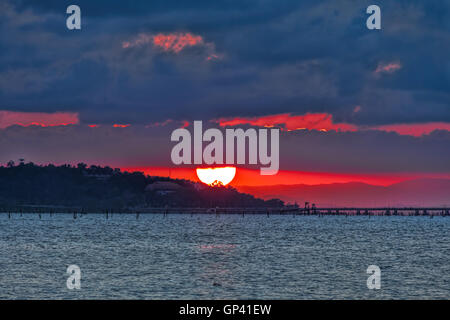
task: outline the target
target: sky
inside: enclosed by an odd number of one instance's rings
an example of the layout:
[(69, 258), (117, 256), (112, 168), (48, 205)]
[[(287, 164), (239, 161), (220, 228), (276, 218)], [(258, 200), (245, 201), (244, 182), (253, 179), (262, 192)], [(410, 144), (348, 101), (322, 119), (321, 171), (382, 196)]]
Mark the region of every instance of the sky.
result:
[[(190, 178), (193, 172), (190, 168), (177, 168), (170, 162), (170, 132), (179, 127), (191, 128), (193, 120), (203, 120), (210, 127), (280, 127), (280, 175), (261, 177), (250, 171), (241, 170), (240, 184), (313, 183), (360, 181), (384, 185), (415, 177), (450, 177), (450, 1), (425, 1), (290, 1), (248, 0), (234, 1), (162, 1), (50, 0), (46, 1), (0, 0), (0, 164), (21, 158), (37, 163), (75, 163), (101, 164), (131, 170), (135, 169)], [(67, 30), (66, 25), (66, 7), (75, 3), (81, 7), (81, 30)], [(366, 7), (377, 3), (381, 8), (381, 30), (367, 30)]]

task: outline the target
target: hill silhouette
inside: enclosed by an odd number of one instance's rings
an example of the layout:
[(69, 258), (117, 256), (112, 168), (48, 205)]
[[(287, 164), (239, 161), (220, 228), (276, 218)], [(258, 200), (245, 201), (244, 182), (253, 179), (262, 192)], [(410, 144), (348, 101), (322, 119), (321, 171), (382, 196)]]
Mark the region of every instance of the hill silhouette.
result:
[(397, 206), (401, 207), (414, 206), (422, 207), (429, 206), (450, 206), (450, 179), (416, 179), (401, 182), (386, 186), (378, 186), (358, 182), (308, 185), (301, 184), (291, 185), (259, 186), (242, 186), (237, 189), (242, 192), (247, 192), (261, 198), (266, 199), (275, 197), (287, 202), (295, 202), (301, 204), (306, 201), (314, 203), (318, 206), (323, 207), (345, 206), (374, 207)]
[(140, 172), (123, 172), (119, 169), (94, 165), (89, 167), (85, 164), (81, 163), (76, 166), (68, 165), (55, 166), (51, 164), (42, 166), (31, 163), (21, 163), (17, 165), (11, 162), (6, 166), (0, 166), (0, 208), (8, 208), (22, 206), (62, 206), (83, 208), (90, 211), (108, 209), (121, 210), (154, 207), (274, 207), (283, 206), (283, 202), (277, 199), (267, 200), (258, 199), (251, 195), (241, 193), (231, 187), (216, 186), (212, 187), (190, 181), (144, 175)]

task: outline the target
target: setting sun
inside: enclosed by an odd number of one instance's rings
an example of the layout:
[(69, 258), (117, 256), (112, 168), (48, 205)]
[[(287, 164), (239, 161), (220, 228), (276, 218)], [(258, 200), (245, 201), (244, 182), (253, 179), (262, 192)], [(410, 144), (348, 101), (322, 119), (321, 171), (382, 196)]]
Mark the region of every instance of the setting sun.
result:
[(218, 167), (216, 168), (197, 168), (196, 171), (198, 177), (200, 181), (208, 185), (214, 186), (217, 185), (221, 185), (225, 186), (231, 182), (235, 176), (236, 172), (236, 167)]

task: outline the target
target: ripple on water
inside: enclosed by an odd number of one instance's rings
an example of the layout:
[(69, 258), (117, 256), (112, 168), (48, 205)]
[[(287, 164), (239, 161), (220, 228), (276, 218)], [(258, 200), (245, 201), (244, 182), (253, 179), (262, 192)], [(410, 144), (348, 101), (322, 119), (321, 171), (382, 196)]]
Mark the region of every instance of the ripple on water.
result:
[[(43, 214), (41, 219), (33, 215), (13, 215), (11, 220), (0, 214), (0, 298), (63, 299), (90, 298), (151, 299), (381, 299), (450, 298), (450, 252), (450, 218), (400, 217), (323, 217), (246, 215), (193, 215), (141, 215), (138, 221), (134, 215), (116, 214), (107, 221), (103, 215), (88, 214), (73, 220), (71, 215)], [(82, 273), (81, 290), (66, 289), (66, 267), (71, 264), (79, 265)], [(366, 269), (371, 263), (381, 267), (381, 290), (368, 290)]]

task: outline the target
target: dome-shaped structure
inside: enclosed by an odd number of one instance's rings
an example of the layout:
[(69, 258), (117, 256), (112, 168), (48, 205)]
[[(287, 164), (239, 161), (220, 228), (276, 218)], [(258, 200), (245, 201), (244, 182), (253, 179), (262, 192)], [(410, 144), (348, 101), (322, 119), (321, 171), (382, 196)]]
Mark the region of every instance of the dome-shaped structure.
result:
[(158, 181), (153, 183), (146, 186), (145, 191), (148, 192), (156, 192), (163, 195), (175, 192), (181, 189), (183, 187), (178, 184), (173, 182), (167, 181)]

